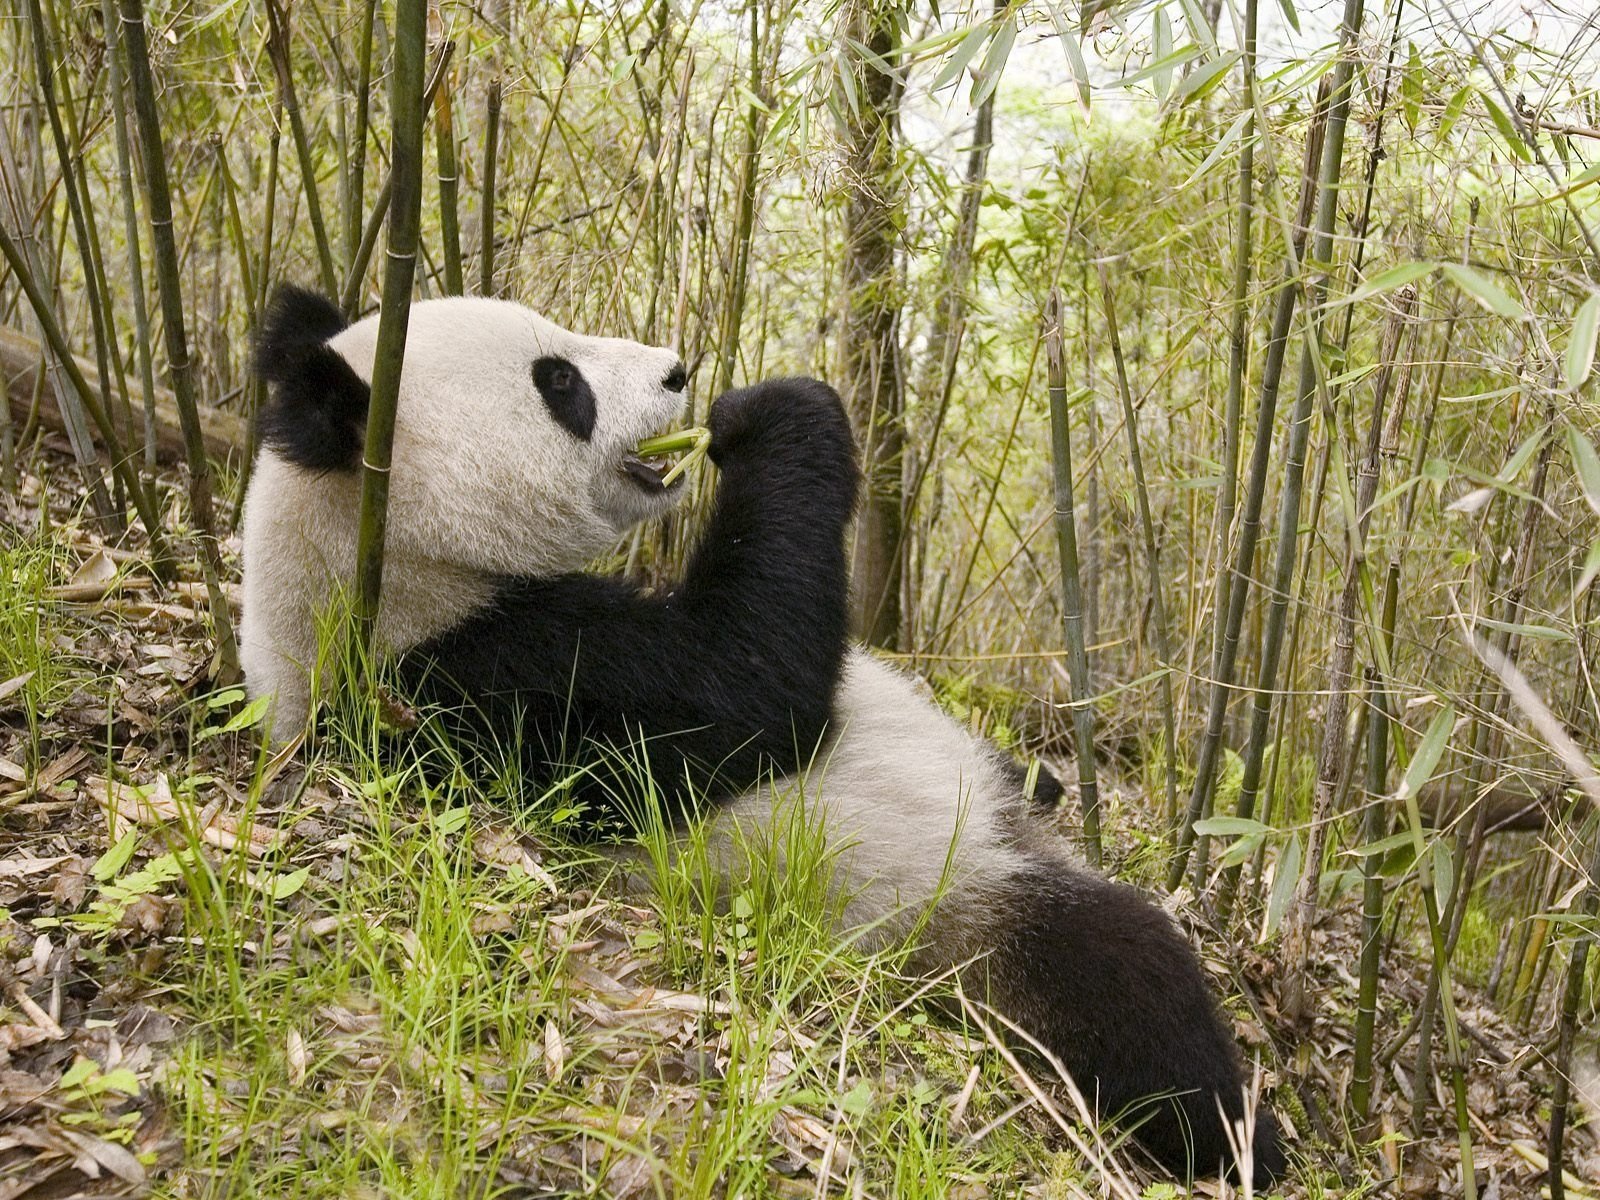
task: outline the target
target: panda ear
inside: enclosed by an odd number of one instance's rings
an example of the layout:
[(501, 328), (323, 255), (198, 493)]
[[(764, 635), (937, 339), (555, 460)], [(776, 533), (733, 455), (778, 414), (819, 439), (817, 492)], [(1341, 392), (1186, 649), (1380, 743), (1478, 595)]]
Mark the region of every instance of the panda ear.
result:
[(272, 385), (270, 397), (258, 416), (259, 441), (292, 464), (312, 471), (353, 470), (359, 465), (371, 390), (344, 357), (326, 343), (348, 325), (335, 304), (309, 290), (287, 285), (277, 289), (257, 329), (254, 345), (254, 371)]

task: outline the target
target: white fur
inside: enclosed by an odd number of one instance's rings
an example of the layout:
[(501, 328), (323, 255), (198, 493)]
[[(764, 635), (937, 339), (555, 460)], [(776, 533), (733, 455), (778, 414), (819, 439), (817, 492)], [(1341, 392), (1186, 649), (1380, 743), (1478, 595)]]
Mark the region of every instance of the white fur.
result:
[[(681, 412), (682, 396), (663, 387), (676, 355), (631, 341), (573, 334), (514, 302), (450, 297), (418, 303), (411, 310), (395, 429), (379, 639), (390, 649), (402, 650), (456, 625), (486, 600), (495, 574), (551, 574), (577, 569), (613, 545), (625, 531), (668, 508), (675, 496), (647, 494), (620, 474), (618, 462), (640, 440), (667, 427)], [(316, 615), (339, 587), (353, 582), (360, 481), (358, 472), (308, 473), (263, 448), (245, 501), (242, 538), (245, 561), (241, 655), (251, 696), (274, 694), (274, 736), (290, 736), (307, 717)], [(544, 355), (564, 356), (579, 369), (597, 397), (597, 422), (590, 441), (581, 441), (554, 421), (532, 381), (531, 364)], [(375, 315), (348, 327), (329, 342), (362, 379), (371, 378), (377, 329)]]
[(1014, 818), (1022, 801), (991, 748), (941, 711), (913, 678), (856, 647), (848, 654), (836, 702), (835, 733), (807, 771), (749, 792), (719, 810), (711, 845), (727, 871), (738, 871), (741, 851), (753, 831), (783, 826), (793, 804), (805, 803), (809, 818), (820, 821), (837, 861), (836, 885), (848, 890), (843, 920), (847, 928), (871, 927), (862, 942), (878, 946), (906, 931), (935, 897), (946, 897), (939, 939), (946, 955), (981, 936), (981, 929), (960, 924), (964, 918), (982, 918), (984, 891), (1012, 877), (1024, 862)]

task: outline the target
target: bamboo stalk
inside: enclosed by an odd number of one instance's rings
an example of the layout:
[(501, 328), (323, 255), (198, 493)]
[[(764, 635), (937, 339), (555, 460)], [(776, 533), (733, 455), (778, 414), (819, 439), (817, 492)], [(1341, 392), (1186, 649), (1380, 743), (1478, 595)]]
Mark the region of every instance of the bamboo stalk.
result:
[(719, 394), (732, 386), (737, 362), (737, 351), (745, 304), (762, 134), (765, 122), (765, 106), (762, 101), (760, 14), (760, 0), (747, 0), (748, 15), (749, 91), (745, 112), (744, 141), (740, 157), (740, 171), (732, 241), (733, 261), (722, 317), (713, 394)]
[(114, 0), (102, 0), (102, 17), (105, 31), (110, 98), (113, 113), (119, 190), (121, 196), (129, 271), (129, 289), (132, 299), (135, 324), (135, 343), (143, 405), (144, 465), (147, 473), (153, 473), (157, 465), (157, 429), (154, 369), (138, 215), (131, 167), (130, 136), (128, 129), (118, 21)]
[(380, 604), (392, 444), (410, 308), (420, 222), (427, 0), (397, 0), (393, 45), (394, 61), (391, 77), (391, 183), (387, 251), (366, 433), (357, 550), (356, 620), (362, 643), (370, 647)]
[[(294, 84), (290, 51), (290, 37), (287, 12), (282, 8), (282, 0), (265, 0), (269, 29), (267, 41), (269, 57), (275, 70), (282, 107), (289, 120), (292, 141), (295, 147), (306, 203), (306, 214), (311, 226), (316, 247), (322, 286), (326, 295), (332, 296), (338, 293), (337, 277), (317, 184), (316, 169), (310, 142)], [(358, 96), (358, 106), (365, 102)]]
[(459, 186), (456, 141), (453, 123), (450, 79), (446, 78), (437, 101), (436, 144), (442, 251), (444, 271), (444, 291), (446, 295), (464, 295), (463, 268), (459, 221)]
[(353, 260), (360, 242), (365, 199), (365, 170), (369, 129), (373, 35), (377, 0), (364, 0), (361, 7), (361, 23), (358, 44), (358, 75), (354, 98), (355, 104), (354, 125), (348, 154), (349, 166), (345, 191), (347, 207), (344, 216), (344, 231), (347, 260)]
[(1317, 193), (1323, 139), (1329, 111), (1330, 80), (1324, 78), (1302, 164), (1301, 189), (1284, 278), (1278, 286), (1262, 374), (1246, 495), (1231, 569), (1233, 580), (1228, 589), (1228, 609), (1223, 619), (1223, 651), (1212, 680), (1207, 717), (1188, 806), (1178, 831), (1176, 850), (1166, 878), (1168, 889), (1175, 889), (1184, 877), (1195, 842), (1194, 825), (1207, 811), (1219, 761), (1228, 704), (1230, 700), (1250, 574), (1260, 530), (1260, 518), (1266, 488), (1277, 403), (1290, 328), (1299, 291), (1300, 262)]
[(212, 502), (211, 473), (193, 389), (165, 156), (146, 41), (142, 0), (120, 0), (128, 71), (138, 130), (153, 240), (154, 264), (160, 298), (170, 383), (183, 432), (189, 476), (188, 487), (191, 515), (196, 526), (217, 648), (217, 678), (228, 683), (238, 676), (238, 658), (228, 600), (221, 581), (223, 573)]
[(480, 294), (486, 296), (495, 295), (494, 279), (496, 174), (502, 95), (500, 78), (495, 78), (489, 82), (486, 99), (486, 123), (482, 191), (480, 210)]
[(1060, 562), (1063, 622), (1071, 684), (1080, 796), (1083, 819), (1082, 843), (1087, 861), (1097, 870), (1102, 864), (1102, 846), (1094, 740), (1093, 694), (1083, 624), (1083, 608), (1075, 523), (1069, 415), (1063, 335), (1063, 302), (1058, 288), (1052, 288), (1047, 302), (1044, 333), (1051, 421), (1056, 533)]
[(1172, 663), (1165, 608), (1162, 596), (1159, 554), (1150, 507), (1139, 442), (1137, 418), (1129, 385), (1119, 333), (1114, 294), (1104, 260), (1097, 260), (1106, 330), (1115, 368), (1118, 391), (1122, 406), (1147, 567), (1149, 603), (1151, 607), (1159, 665), (1165, 759), (1166, 811), (1175, 813), (1177, 806), (1176, 720), (1172, 680)]

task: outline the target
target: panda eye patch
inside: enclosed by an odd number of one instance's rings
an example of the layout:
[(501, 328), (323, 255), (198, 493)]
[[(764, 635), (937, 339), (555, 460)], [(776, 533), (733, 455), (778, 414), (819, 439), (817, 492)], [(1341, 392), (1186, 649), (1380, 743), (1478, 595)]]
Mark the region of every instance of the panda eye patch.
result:
[(557, 356), (544, 356), (535, 361), (532, 367), (533, 380), (547, 409), (558, 424), (580, 440), (587, 441), (591, 438), (596, 423), (597, 409), (594, 393), (579, 369), (567, 359)]

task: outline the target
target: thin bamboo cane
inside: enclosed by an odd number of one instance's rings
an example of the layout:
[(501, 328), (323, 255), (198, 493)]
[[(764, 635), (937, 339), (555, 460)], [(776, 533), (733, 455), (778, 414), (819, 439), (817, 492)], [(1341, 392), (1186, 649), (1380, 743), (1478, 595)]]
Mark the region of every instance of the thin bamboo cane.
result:
[(1148, 595), (1152, 613), (1159, 665), (1165, 760), (1166, 811), (1175, 813), (1177, 806), (1176, 722), (1172, 679), (1172, 662), (1162, 590), (1159, 554), (1143, 467), (1136, 414), (1129, 386), (1118, 326), (1114, 293), (1104, 260), (1097, 260), (1107, 337), (1112, 355), (1123, 412), (1148, 574)]
[(333, 296), (338, 292), (337, 276), (319, 194), (314, 157), (295, 87), (292, 68), (288, 14), (282, 6), (282, 0), (265, 0), (269, 29), (267, 41), (269, 57), (275, 70), (282, 107), (289, 120), (291, 135), (295, 148), (306, 202), (306, 214), (311, 226), (316, 247), (322, 287), (326, 295)]
[(357, 550), (356, 618), (358, 635), (366, 647), (371, 645), (380, 603), (387, 518), (390, 461), (412, 292), (420, 222), (423, 126), (425, 112), (426, 0), (399, 0), (397, 5), (391, 90), (392, 137), (388, 242), (364, 452)]
[(196, 526), (217, 648), (217, 679), (226, 683), (238, 677), (238, 657), (227, 596), (221, 581), (223, 573), (212, 500), (211, 474), (194, 395), (165, 158), (144, 26), (143, 0), (120, 0), (129, 82), (133, 98), (153, 239), (154, 265), (160, 297), (170, 384), (182, 426), (189, 472), (188, 489), (192, 520)]
[(480, 294), (486, 296), (495, 295), (494, 277), (496, 175), (502, 95), (500, 78), (494, 78), (489, 84), (486, 99), (486, 122), (481, 206), (480, 204)]
[(1102, 865), (1102, 845), (1094, 739), (1093, 693), (1084, 634), (1082, 597), (1075, 523), (1069, 414), (1063, 334), (1063, 304), (1059, 289), (1052, 288), (1047, 302), (1044, 333), (1052, 434), (1052, 456), (1055, 496), (1055, 522), (1060, 564), (1064, 635), (1067, 643), (1083, 826), (1082, 841), (1086, 858), (1095, 869)]

